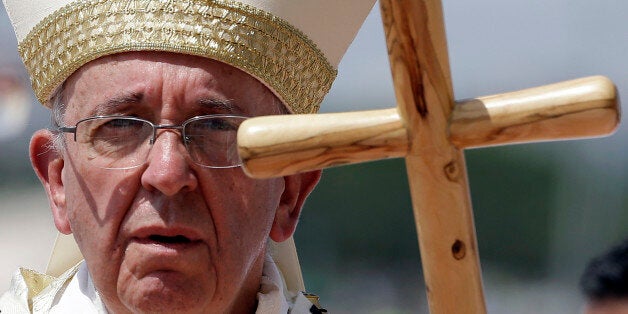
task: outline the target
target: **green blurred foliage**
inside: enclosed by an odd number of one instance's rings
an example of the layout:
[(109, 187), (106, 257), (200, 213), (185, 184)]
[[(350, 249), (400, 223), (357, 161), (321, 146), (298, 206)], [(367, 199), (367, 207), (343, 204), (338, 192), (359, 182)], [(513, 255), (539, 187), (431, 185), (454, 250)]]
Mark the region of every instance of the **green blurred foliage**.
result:
[[(295, 236), (306, 275), (313, 269), (312, 273), (332, 272), (343, 269), (342, 265), (371, 264), (373, 268), (395, 268), (404, 265), (418, 264), (420, 259), (404, 160), (395, 159), (328, 169), (324, 171), (322, 180), (305, 207)], [(550, 160), (519, 146), (467, 151), (466, 157), (479, 245), (482, 262), (505, 267), (515, 274), (526, 278), (543, 276), (547, 272), (550, 237), (550, 221), (554, 179), (555, 174)], [(325, 280), (315, 276), (307, 279), (309, 284), (315, 284)]]
[(375, 268), (390, 268), (410, 260), (418, 266), (419, 256), (415, 229), (403, 160), (397, 159), (326, 169), (318, 186), (304, 208), (295, 238), (299, 246), (304, 246), (299, 252), (307, 278), (309, 269), (313, 269), (312, 273), (320, 274), (308, 280), (308, 284), (324, 283), (326, 278), (320, 278), (321, 273), (334, 273), (343, 269), (346, 265), (369, 264)]
[(512, 146), (478, 150), (470, 150), (466, 152), (466, 157), (473, 204), (476, 229), (482, 262), (496, 264), (526, 278), (544, 276), (547, 271), (549, 246), (551, 242), (551, 213), (555, 191), (555, 169), (550, 159), (531, 152), (524, 146)]

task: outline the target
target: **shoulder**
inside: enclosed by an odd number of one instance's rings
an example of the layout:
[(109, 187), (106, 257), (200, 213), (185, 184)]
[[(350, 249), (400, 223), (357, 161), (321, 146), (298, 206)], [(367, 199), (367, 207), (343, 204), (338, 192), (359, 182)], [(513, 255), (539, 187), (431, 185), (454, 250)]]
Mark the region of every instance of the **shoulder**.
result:
[(30, 313), (30, 310), (28, 306), (28, 303), (23, 300), (16, 294), (10, 290), (3, 294), (0, 298), (0, 313)]
[(289, 312), (291, 314), (324, 314), (328, 311), (324, 309), (320, 306), (318, 296), (310, 293), (304, 292), (299, 292), (293, 300), (294, 303), (292, 305)]
[(58, 277), (49, 276), (30, 269), (21, 268), (16, 272), (12, 278), (9, 290), (0, 297), (0, 313), (46, 313), (49, 305), (51, 305), (55, 297), (75, 274), (77, 269), (77, 265)]
[(0, 313), (30, 313), (31, 311), (32, 297), (38, 294), (50, 283), (52, 278), (48, 276), (29, 269), (21, 268), (13, 274), (9, 289), (0, 298)]

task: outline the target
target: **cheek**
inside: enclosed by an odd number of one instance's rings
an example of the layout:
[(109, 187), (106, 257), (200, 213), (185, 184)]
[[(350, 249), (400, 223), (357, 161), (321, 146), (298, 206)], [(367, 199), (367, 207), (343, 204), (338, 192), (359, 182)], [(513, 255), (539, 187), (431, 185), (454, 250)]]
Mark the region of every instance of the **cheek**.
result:
[(67, 180), (66, 186), (67, 194), (68, 217), (75, 238), (83, 254), (98, 290), (105, 292), (110, 295), (115, 292), (116, 280), (124, 253), (119, 238), (120, 225), (124, 218), (139, 186), (138, 180), (128, 172), (122, 171), (94, 170), (87, 167), (78, 168), (78, 164), (76, 168), (68, 167), (66, 176)]
[(252, 179), (246, 177), (233, 182), (228, 191), (225, 192), (224, 195), (231, 198), (231, 202), (239, 207), (239, 209), (234, 209), (242, 212), (243, 215), (253, 217), (274, 216), (274, 213), (278, 206), (281, 198), (281, 194), (283, 190), (279, 179), (262, 180)]
[(139, 175), (135, 175), (129, 172), (119, 171), (85, 169), (85, 170), (74, 170), (66, 177), (69, 177), (66, 185), (68, 208), (69, 212), (76, 212), (76, 215), (86, 215), (85, 219), (94, 220), (100, 227), (115, 222), (115, 218), (123, 214), (133, 200), (139, 188)]
[(275, 212), (280, 202), (283, 189), (283, 179), (257, 180), (248, 178), (239, 170), (234, 174), (211, 178), (211, 183), (209, 180), (201, 183), (205, 199), (208, 204), (218, 233), (231, 233), (227, 236), (217, 238), (224, 239), (230, 238), (241, 239), (243, 243), (248, 240), (254, 242), (265, 241), (273, 221)]
[(90, 255), (102, 255), (107, 256), (116, 247), (117, 233), (126, 213), (136, 194), (139, 186), (138, 174), (128, 171), (114, 171), (97, 169), (78, 163), (74, 163), (70, 161), (64, 170), (66, 197), (68, 216), (73, 233), (86, 258)]

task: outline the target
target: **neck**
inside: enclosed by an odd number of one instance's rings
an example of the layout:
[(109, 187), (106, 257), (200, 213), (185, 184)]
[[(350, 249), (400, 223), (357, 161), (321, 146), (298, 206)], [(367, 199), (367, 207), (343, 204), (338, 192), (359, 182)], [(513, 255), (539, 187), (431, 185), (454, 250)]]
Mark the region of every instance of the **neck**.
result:
[(229, 313), (255, 313), (257, 306), (257, 294), (260, 289), (261, 280), (263, 272), (263, 268), (265, 259), (265, 252), (262, 252), (257, 258), (248, 272), (248, 275), (232, 305)]

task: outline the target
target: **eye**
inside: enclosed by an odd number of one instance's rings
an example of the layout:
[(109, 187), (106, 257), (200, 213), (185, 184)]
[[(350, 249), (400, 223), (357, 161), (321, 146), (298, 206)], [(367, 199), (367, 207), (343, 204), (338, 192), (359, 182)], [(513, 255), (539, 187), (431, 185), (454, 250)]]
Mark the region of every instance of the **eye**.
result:
[(101, 128), (120, 129), (127, 129), (140, 128), (145, 124), (143, 123), (145, 122), (132, 119), (128, 119), (117, 118), (109, 120), (101, 125)]
[(139, 137), (143, 139), (145, 135), (151, 128), (149, 124), (143, 121), (127, 118), (103, 118), (99, 119), (95, 119), (91, 121), (86, 126), (89, 131), (88, 133), (92, 140), (99, 140), (97, 139), (109, 140), (113, 139), (131, 141), (134, 139)]
[(202, 119), (194, 121), (187, 125), (186, 134), (191, 136), (195, 136), (199, 135), (206, 136), (213, 133), (218, 132), (236, 132), (242, 120), (237, 118), (223, 118), (211, 117), (213, 118)]
[(227, 119), (219, 118), (208, 119), (199, 121), (198, 125), (195, 125), (194, 128), (216, 131), (228, 131), (237, 130), (238, 126), (235, 122)]

